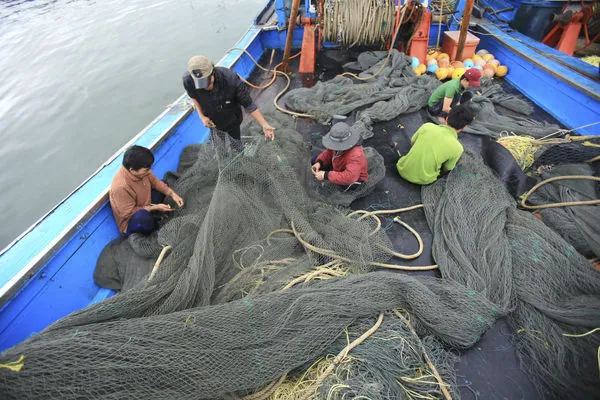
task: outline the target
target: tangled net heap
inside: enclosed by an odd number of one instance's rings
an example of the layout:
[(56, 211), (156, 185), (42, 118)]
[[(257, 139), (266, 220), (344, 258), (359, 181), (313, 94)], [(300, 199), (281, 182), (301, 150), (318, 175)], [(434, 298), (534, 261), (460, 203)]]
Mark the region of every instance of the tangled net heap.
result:
[[(288, 117), (268, 117), (277, 130), (277, 142), (263, 142), (258, 125), (245, 126), (244, 134), (252, 136), (242, 155), (229, 150), (231, 144), (215, 140), (214, 145), (188, 147), (181, 160), (180, 178), (173, 186), (187, 203), (153, 236), (132, 235), (125, 244), (136, 254), (123, 265), (112, 266), (126, 281), (123, 293), (65, 317), (36, 336), (0, 354), (0, 381), (0, 391), (6, 399), (81, 398), (266, 398), (410, 398), (436, 399), (449, 393), (457, 397), (454, 350), (472, 347), (497, 318), (507, 315), (517, 333), (524, 365), (542, 393), (570, 398), (580, 392), (593, 397), (598, 386), (594, 359), (599, 340), (591, 334), (581, 338), (564, 337), (562, 333), (582, 333), (600, 324), (599, 276), (574, 249), (530, 215), (516, 210), (514, 202), (481, 161), (468, 153), (449, 177), (423, 189), (427, 219), (434, 233), (434, 253), (444, 279), (372, 271), (378, 266), (393, 263), (391, 241), (372, 219), (349, 216), (349, 210), (324, 203), (310, 196), (309, 150)], [(323, 107), (322, 121), (381, 100), (358, 116), (365, 127), (423, 105), (437, 81), (428, 77), (414, 77), (405, 57), (392, 52), (392, 63), (369, 83), (356, 84), (341, 77), (296, 97), (309, 113)], [(386, 53), (362, 56), (365, 74), (376, 74)], [(152, 279), (144, 279), (163, 246), (173, 246)], [(377, 317), (376, 331), (359, 344)], [(414, 104), (415, 93), (421, 104)]]
[(371, 105), (360, 112), (356, 121), (364, 132), (363, 139), (373, 136), (371, 129), (374, 123), (391, 120), (401, 114), (417, 111), (426, 105), (430, 95), (441, 84), (437, 79), (426, 75), (417, 77), (411, 66), (411, 58), (394, 49), (390, 52), (384, 51), (365, 52), (360, 54), (357, 62), (344, 66), (363, 71), (357, 76), (366, 80), (360, 81), (341, 75), (326, 82), (319, 82), (311, 88), (297, 88), (285, 95), (283, 100), (288, 107), (294, 110), (312, 115), (321, 123), (328, 123), (337, 115), (348, 115), (353, 111)]
[(540, 392), (546, 396), (567, 399), (579, 397), (594, 398), (598, 393), (599, 381), (596, 355), (600, 342), (598, 336), (591, 335), (579, 338), (566, 337), (562, 334), (580, 334), (600, 326), (600, 275), (583, 256), (554, 232), (529, 213), (517, 210), (514, 201), (479, 157), (465, 152), (459, 165), (444, 179), (423, 188), (422, 193), (427, 220), (434, 234), (433, 253), (445, 281), (458, 283), (479, 293), (494, 303), (501, 314), (508, 314), (510, 324), (518, 335), (519, 353), (525, 369)]
[[(345, 362), (347, 369), (322, 378), (321, 384), (311, 389), (316, 397), (323, 397), (342, 382), (348, 383), (344, 393), (367, 391), (373, 398), (386, 399), (392, 393), (421, 391), (435, 397), (441, 393), (442, 384), (422, 376), (431, 375), (424, 351), (437, 364), (445, 386), (455, 381), (452, 365), (453, 355), (443, 348), (467, 348), (473, 345), (498, 316), (494, 305), (469, 289), (437, 279), (371, 271), (374, 264), (389, 262), (390, 241), (382, 230), (376, 230), (372, 220), (346, 216), (350, 211), (310, 200), (298, 177), (302, 169), (309, 169), (301, 136), (295, 133), (289, 126), (277, 125), (278, 141), (247, 144), (243, 155), (227, 154), (225, 145), (217, 144), (218, 158), (207, 159), (206, 147), (188, 150), (187, 156), (196, 152), (198, 161), (181, 175), (174, 189), (186, 199), (186, 204), (155, 236), (128, 240), (137, 253), (148, 257), (157, 253), (162, 245), (174, 246), (154, 276), (113, 297), (67, 316), (33, 337), (0, 355), (0, 365), (22, 360), (19, 370), (0, 369), (0, 390), (6, 398), (216, 398), (248, 395), (287, 373), (295, 378), (322, 357), (339, 352), (347, 328), (349, 339), (365, 328), (365, 320), (385, 313), (382, 330)], [(337, 278), (285, 290), (295, 278), (317, 268)], [(335, 271), (330, 263), (333, 259), (344, 260)], [(401, 318), (390, 311), (400, 309)]]
[[(556, 125), (538, 121), (528, 117), (533, 111), (532, 105), (516, 96), (506, 93), (499, 84), (493, 84), (488, 80), (484, 80), (481, 89), (481, 95), (473, 97), (470, 102), (476, 114), (475, 120), (462, 131), (469, 133), (489, 136), (495, 138), (510, 134), (523, 135), (528, 135), (537, 138), (547, 136), (560, 131), (560, 127)], [(515, 113), (511, 115), (497, 113), (495, 105), (499, 105), (509, 110)]]

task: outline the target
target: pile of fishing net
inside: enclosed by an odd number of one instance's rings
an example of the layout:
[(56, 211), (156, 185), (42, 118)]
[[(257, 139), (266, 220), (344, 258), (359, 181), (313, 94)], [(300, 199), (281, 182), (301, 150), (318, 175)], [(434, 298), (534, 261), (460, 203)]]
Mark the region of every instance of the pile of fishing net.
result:
[[(410, 398), (405, 390), (440, 395), (440, 385), (431, 374), (423, 352), (427, 351), (448, 385), (454, 381), (453, 355), (443, 349), (442, 344), (458, 348), (471, 347), (495, 319), (494, 306), (489, 302), (459, 285), (446, 283), (434, 278), (412, 277), (394, 273), (374, 272), (328, 282), (316, 283), (305, 288), (282, 290), (263, 295), (250, 295), (240, 300), (218, 305), (191, 308), (176, 312), (144, 316), (139, 311), (137, 317), (119, 318), (123, 306), (120, 297), (134, 294), (133, 290), (83, 311), (97, 315), (97, 323), (76, 323), (74, 319), (56, 324), (44, 332), (2, 354), (0, 362), (13, 361), (23, 355), (23, 367), (19, 372), (0, 370), (0, 389), (6, 398), (105, 398), (189, 399), (235, 398), (252, 392), (288, 373), (291, 382), (275, 389), (283, 390), (300, 383), (292, 398), (315, 394), (320, 398), (345, 398), (368, 394), (371, 399)], [(375, 320), (367, 319), (381, 314), (383, 321), (371, 340), (367, 339), (343, 364), (325, 363), (339, 369), (333, 374), (317, 373), (312, 382), (302, 378), (304, 371), (327, 355), (335, 355), (373, 326)], [(159, 279), (145, 288), (167, 295)], [(400, 309), (412, 315), (410, 326), (405, 317), (384, 311)]]
[(426, 105), (431, 94), (441, 83), (432, 76), (416, 76), (411, 66), (412, 59), (395, 49), (390, 52), (382, 51), (362, 52), (356, 61), (343, 67), (362, 72), (358, 75), (359, 79), (348, 77), (352, 75), (343, 74), (325, 82), (319, 82), (311, 88), (299, 88), (292, 90), (283, 97), (283, 101), (289, 109), (312, 115), (320, 123), (328, 123), (336, 116), (345, 116), (356, 110), (360, 110), (355, 122), (364, 132), (363, 139), (373, 136), (372, 129), (374, 123), (391, 120), (401, 114), (417, 111)]
[[(539, 209), (542, 220), (576, 248), (582, 254), (591, 257), (600, 255), (600, 247), (598, 242), (600, 235), (600, 223), (598, 206), (600, 199), (600, 139), (595, 137), (570, 136), (563, 138), (536, 139), (529, 136), (506, 136), (497, 140), (510, 151), (523, 170), (532, 176), (541, 177), (541, 180), (531, 194), (526, 190), (520, 193), (529, 204), (524, 206), (530, 209)], [(570, 206), (574, 202), (595, 202), (596, 204)]]
[(548, 169), (543, 169), (542, 180), (550, 180), (538, 188), (526, 199), (532, 208), (539, 207), (541, 218), (545, 224), (552, 228), (571, 244), (582, 254), (589, 257), (600, 257), (600, 205), (553, 206), (559, 204), (595, 201), (599, 204), (600, 194), (600, 177), (596, 174), (596, 181), (590, 179), (594, 177), (593, 169), (587, 164), (561, 164)]
[[(377, 218), (325, 201), (313, 192), (309, 139), (297, 133), (291, 117), (266, 115), (276, 129), (277, 141), (265, 142), (259, 126), (253, 123), (243, 128), (244, 149), (215, 135), (211, 144), (187, 148), (180, 161), (179, 179), (171, 185), (187, 202), (152, 236), (133, 235), (106, 251), (105, 281), (126, 291), (59, 320), (44, 331), (0, 354), (0, 392), (7, 399), (42, 398), (162, 398), (329, 399), (449, 398), (458, 396), (455, 371), (456, 351), (472, 347), (497, 319), (507, 315), (516, 334), (524, 367), (543, 395), (569, 399), (582, 393), (593, 398), (598, 388), (595, 360), (599, 336), (566, 337), (563, 333), (582, 334), (600, 325), (600, 277), (583, 256), (534, 217), (516, 209), (514, 200), (479, 158), (468, 153), (448, 177), (422, 189), (426, 215), (434, 236), (433, 252), (443, 279), (381, 271), (398, 263), (391, 241)], [(438, 82), (430, 77), (415, 77), (405, 56), (392, 51), (391, 66), (380, 69), (386, 52), (358, 58), (366, 75), (380, 74), (363, 84), (342, 77), (287, 95), (287, 104), (302, 112), (316, 112), (323, 122), (361, 107), (357, 121), (366, 129), (373, 123), (422, 106)], [(117, 248), (129, 256), (121, 259), (110, 252)]]
[[(531, 104), (517, 96), (505, 92), (500, 84), (495, 84), (488, 80), (483, 80), (479, 95), (474, 96), (470, 101), (472, 107), (476, 114), (476, 119), (463, 130), (465, 132), (497, 138), (511, 134), (522, 135), (528, 135), (536, 138), (540, 138), (561, 131), (559, 126), (527, 117), (533, 113), (533, 108)], [(499, 111), (496, 106), (500, 106), (505, 110)]]
[[(600, 341), (598, 335), (583, 334), (600, 326), (600, 273), (580, 254), (557, 234), (528, 212), (517, 210), (514, 200), (499, 183), (479, 157), (467, 151), (458, 166), (444, 179), (423, 188), (422, 193), (426, 216), (434, 236), (432, 250), (444, 281), (458, 283), (484, 296), (495, 304), (500, 314), (507, 314), (509, 323), (516, 332), (519, 352), (523, 366), (540, 393), (550, 398), (594, 398), (598, 393), (599, 384), (597, 354)], [(583, 335), (577, 338), (565, 334)]]
[[(187, 149), (181, 164), (188, 165), (173, 187), (187, 202), (156, 234), (144, 237), (134, 234), (126, 240), (148, 270), (164, 245), (172, 247), (151, 278), (128, 284), (130, 289), (59, 320), (41, 333), (1, 354), (0, 363), (16, 369), (0, 368), (0, 390), (5, 398), (232, 398), (251, 394), (274, 381), (282, 381), (267, 388), (291, 392), (293, 397), (345, 398), (365, 395), (378, 399), (411, 397), (415, 393), (433, 398), (455, 390), (454, 354), (450, 350), (471, 347), (498, 317), (496, 307), (483, 297), (462, 286), (427, 277), (410, 276), (373, 270), (394, 262), (390, 240), (374, 219), (348, 215), (350, 210), (311, 199), (301, 178), (310, 167), (308, 149), (289, 118), (286, 124), (277, 124), (277, 142), (265, 142), (260, 135), (246, 143), (242, 154), (219, 142)], [(345, 358), (331, 359), (368, 331), (377, 322), (375, 330)], [(259, 131), (255, 125), (245, 132)]]

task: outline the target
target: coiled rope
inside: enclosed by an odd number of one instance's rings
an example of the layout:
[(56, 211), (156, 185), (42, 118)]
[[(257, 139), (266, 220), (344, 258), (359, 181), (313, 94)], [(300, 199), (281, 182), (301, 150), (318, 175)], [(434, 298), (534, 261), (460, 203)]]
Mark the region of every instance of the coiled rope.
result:
[(326, 0), (323, 9), (323, 40), (328, 41), (336, 41), (345, 46), (352, 47), (356, 45), (373, 45), (385, 43), (389, 40), (392, 34), (394, 22), (395, 4), (394, 0)]
[(527, 199), (538, 189), (542, 186), (551, 182), (559, 180), (576, 180), (576, 179), (597, 181), (600, 182), (600, 177), (597, 177), (585, 175), (574, 175), (570, 176), (563, 176), (553, 177), (545, 180), (537, 184), (525, 194), (522, 198), (521, 206), (526, 209), (544, 209), (560, 207), (571, 206), (593, 205), (600, 204), (600, 199), (594, 200), (581, 201), (565, 202), (555, 203), (540, 205), (530, 205), (526, 204)]

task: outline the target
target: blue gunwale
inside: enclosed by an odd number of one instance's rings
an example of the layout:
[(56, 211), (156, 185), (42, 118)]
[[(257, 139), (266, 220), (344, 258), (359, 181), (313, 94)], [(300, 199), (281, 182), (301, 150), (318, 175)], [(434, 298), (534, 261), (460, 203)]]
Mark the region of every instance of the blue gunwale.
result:
[[(589, 78), (545, 55), (550, 48), (537, 42), (537, 47), (523, 39), (521, 34), (517, 32), (506, 32), (486, 21), (477, 22), (480, 40), (480, 48), (484, 48), (496, 55), (510, 70), (505, 79), (543, 109), (554, 117), (568, 128), (573, 129), (600, 121), (600, 83), (594, 79)], [(579, 135), (600, 135), (600, 126), (597, 125), (576, 130)]]
[[(0, 351), (18, 343), (69, 313), (113, 295), (114, 291), (98, 287), (93, 281), (93, 272), (98, 255), (107, 243), (119, 235), (108, 202), (108, 190), (114, 174), (121, 165), (124, 150), (132, 144), (153, 148), (155, 155), (154, 171), (159, 176), (169, 170), (176, 169), (181, 151), (186, 146), (193, 143), (204, 143), (208, 138), (209, 132), (194, 114), (189, 100), (185, 93), (174, 103), (117, 152), (74, 191), (0, 253), (0, 286), (2, 290), (0, 313)], [(243, 77), (248, 78), (255, 66), (248, 55), (240, 50), (231, 50), (216, 64), (232, 68)], [(253, 25), (242, 37), (234, 47), (244, 49), (256, 59), (260, 58), (265, 50), (261, 40), (261, 28)]]

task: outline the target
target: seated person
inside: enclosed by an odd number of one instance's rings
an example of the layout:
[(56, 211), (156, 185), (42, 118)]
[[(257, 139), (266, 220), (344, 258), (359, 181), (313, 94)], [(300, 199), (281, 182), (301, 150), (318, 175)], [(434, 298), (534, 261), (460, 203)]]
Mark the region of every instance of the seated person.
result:
[(466, 102), (472, 97), (472, 93), (468, 92), (464, 93), (466, 89), (472, 88), (480, 86), (481, 71), (474, 68), (470, 68), (459, 78), (453, 79), (441, 85), (433, 92), (428, 101), (428, 110), (431, 115), (437, 118), (443, 124), (451, 108), (458, 104)]
[(416, 184), (425, 185), (435, 182), (441, 174), (452, 170), (455, 166), (463, 152), (463, 147), (458, 139), (457, 133), (461, 131), (474, 120), (475, 114), (468, 104), (452, 107), (449, 114), (445, 125), (437, 125), (433, 123), (426, 123), (417, 130), (411, 139), (411, 150), (399, 159), (396, 166), (399, 173), (405, 180)]
[(346, 190), (368, 181), (368, 169), (367, 160), (362, 145), (362, 138), (359, 131), (352, 131), (351, 127), (343, 122), (337, 122), (331, 129), (328, 134), (323, 137), (322, 142), (326, 150), (317, 156), (315, 161), (312, 166), (312, 172), (316, 179), (320, 181), (328, 181), (337, 185), (346, 186)]
[(152, 173), (151, 168), (154, 162), (154, 156), (149, 149), (139, 146), (132, 146), (125, 152), (122, 166), (113, 179), (110, 189), (109, 196), (113, 214), (119, 230), (122, 235), (127, 236), (132, 233), (150, 233), (158, 228), (156, 219), (150, 212), (168, 212), (173, 210), (168, 204), (161, 204), (165, 196), (170, 196), (180, 208), (184, 205), (182, 198), (178, 195), (165, 183), (160, 180)]

